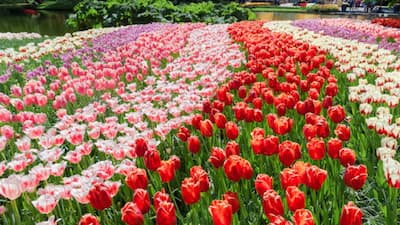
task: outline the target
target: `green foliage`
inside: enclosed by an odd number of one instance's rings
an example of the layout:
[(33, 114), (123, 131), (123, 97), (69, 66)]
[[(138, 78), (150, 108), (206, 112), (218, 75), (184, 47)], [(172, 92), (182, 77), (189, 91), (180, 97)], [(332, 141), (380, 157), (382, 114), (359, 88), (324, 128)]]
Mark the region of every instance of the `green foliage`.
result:
[(105, 1), (91, 0), (85, 0), (74, 6), (74, 12), (67, 21), (68, 25), (75, 28), (84, 29), (95, 27), (119, 26), (123, 25), (156, 22), (195, 22), (218, 23), (229, 23), (244, 20), (255, 20), (255, 14), (248, 9), (242, 8), (238, 3), (221, 4), (223, 3), (203, 2), (178, 5), (174, 5), (170, 0), (139, 0), (135, 1), (119, 0), (109, 0)]

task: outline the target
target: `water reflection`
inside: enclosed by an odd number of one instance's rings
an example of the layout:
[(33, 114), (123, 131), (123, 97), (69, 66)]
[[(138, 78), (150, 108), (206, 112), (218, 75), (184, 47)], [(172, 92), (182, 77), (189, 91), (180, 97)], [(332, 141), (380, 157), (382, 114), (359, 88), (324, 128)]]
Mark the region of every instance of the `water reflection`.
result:
[(319, 14), (299, 13), (294, 13), (274, 12), (256, 12), (257, 18), (257, 19), (262, 20), (272, 21), (287, 20), (309, 19), (330, 18), (341, 18), (346, 17), (358, 19), (366, 19), (366, 17), (362, 15), (358, 15), (358, 16), (354, 15), (350, 16), (337, 15)]
[(39, 33), (43, 35), (63, 35), (67, 32), (71, 32), (73, 30), (66, 28), (65, 22), (68, 17), (68, 12), (58, 12), (40, 11), (38, 15), (27, 15), (22, 12), (22, 10), (10, 10), (0, 9), (0, 32), (34, 32)]

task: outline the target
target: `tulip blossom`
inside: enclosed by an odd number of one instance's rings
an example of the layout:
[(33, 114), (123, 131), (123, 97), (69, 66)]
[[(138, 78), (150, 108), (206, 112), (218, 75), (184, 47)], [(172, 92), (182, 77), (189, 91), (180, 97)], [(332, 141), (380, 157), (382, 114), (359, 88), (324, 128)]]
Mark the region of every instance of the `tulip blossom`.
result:
[(147, 188), (148, 180), (147, 175), (145, 170), (138, 168), (136, 168), (131, 171), (130, 172), (125, 179), (125, 181), (129, 187), (133, 190), (137, 189), (138, 188), (145, 189)]
[(288, 205), (289, 210), (294, 211), (294, 212), (298, 209), (303, 209), (305, 206), (305, 195), (298, 187), (294, 186), (289, 186), (286, 190), (287, 203)]
[(237, 193), (230, 191), (228, 191), (224, 193), (222, 197), (223, 199), (224, 200), (228, 202), (232, 207), (232, 212), (233, 214), (237, 212), (239, 209), (240, 205), (239, 198)]
[(312, 213), (309, 210), (305, 209), (297, 209), (294, 214), (293, 216), (294, 224), (297, 225), (314, 225), (314, 221)]
[(345, 173), (343, 178), (344, 182), (347, 186), (351, 187), (356, 190), (360, 190), (366, 181), (368, 175), (366, 166), (364, 165), (360, 165), (356, 166), (352, 165), (350, 165), (346, 167)]
[(146, 190), (142, 189), (138, 188), (140, 189), (135, 189), (132, 202), (136, 204), (136, 205), (144, 215), (146, 213), (149, 211), (150, 207), (150, 198), (148, 193)]
[(263, 197), (263, 204), (264, 212), (267, 216), (268, 214), (281, 215), (281, 217), (284, 213), (283, 204), (280, 196), (272, 189), (271, 189), (264, 192)]
[(224, 200), (213, 200), (210, 206), (209, 207), (209, 211), (212, 217), (214, 225), (228, 225), (232, 224), (232, 216), (233, 212), (232, 210), (232, 206), (228, 201)]
[(94, 216), (90, 214), (86, 214), (82, 216), (78, 224), (79, 225), (100, 225), (100, 224), (97, 218)]
[(348, 204), (343, 206), (342, 213), (340, 219), (340, 225), (361, 225), (362, 223), (363, 212), (352, 202), (348, 202)]
[(135, 203), (131, 202), (127, 202), (121, 210), (122, 217), (121, 220), (127, 224), (130, 225), (140, 225), (144, 223), (144, 218), (142, 213), (138, 206)]
[(90, 203), (93, 207), (94, 208), (98, 210), (103, 210), (111, 206), (112, 202), (112, 198), (107, 187), (103, 184), (96, 184), (90, 191), (88, 197)]

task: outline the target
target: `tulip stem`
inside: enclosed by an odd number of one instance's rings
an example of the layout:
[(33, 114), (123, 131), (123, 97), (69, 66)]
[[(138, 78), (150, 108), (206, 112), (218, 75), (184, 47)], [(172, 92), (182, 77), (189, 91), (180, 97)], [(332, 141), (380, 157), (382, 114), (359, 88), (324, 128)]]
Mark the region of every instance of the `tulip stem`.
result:
[(13, 212), (14, 212), (15, 220), (16, 224), (22, 224), (21, 221), (20, 215), (18, 209), (16, 200), (11, 200), (11, 204)]

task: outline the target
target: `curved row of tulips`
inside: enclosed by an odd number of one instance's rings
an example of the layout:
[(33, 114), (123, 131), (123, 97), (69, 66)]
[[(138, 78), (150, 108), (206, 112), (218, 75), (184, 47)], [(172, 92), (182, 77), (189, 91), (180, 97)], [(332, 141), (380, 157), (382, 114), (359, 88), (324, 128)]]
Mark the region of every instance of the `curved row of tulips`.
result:
[(319, 34), (327, 35), (346, 39), (355, 40), (373, 45), (377, 45), (382, 48), (392, 51), (399, 52), (400, 50), (400, 33), (398, 29), (394, 28), (383, 27), (383, 26), (366, 21), (357, 20), (349, 19), (310, 19), (308, 20), (301, 20), (293, 21), (293, 25), (300, 27), (304, 29), (307, 29)]
[[(350, 101), (351, 111), (358, 123), (365, 123), (369, 129), (375, 131), (377, 134), (372, 134), (361, 125), (362, 129), (356, 129), (366, 134), (364, 135), (356, 134), (362, 147), (366, 149), (376, 150), (376, 154), (381, 161), (378, 162), (375, 157), (368, 157), (368, 168), (378, 168), (374, 181), (382, 188), (386, 188), (386, 183), (395, 189), (390, 188), (385, 194), (390, 197), (389, 206), (397, 209), (398, 201), (398, 192), (399, 184), (400, 164), (396, 159), (396, 152), (398, 144), (399, 134), (398, 112), (399, 94), (399, 90), (399, 59), (386, 50), (376, 48), (376, 46), (363, 43), (353, 40), (349, 40), (318, 34), (309, 30), (296, 28), (288, 23), (282, 22), (266, 23), (266, 27), (276, 32), (285, 32), (292, 35), (299, 40), (306, 41), (319, 47), (324, 49), (335, 57), (338, 61), (336, 64), (341, 71), (347, 73), (347, 82), (350, 82), (349, 87), (349, 93), (344, 97)], [(396, 218), (397, 213), (396, 210), (385, 210), (385, 214), (389, 217)], [(385, 221), (389, 224), (394, 219), (388, 219)], [(368, 58), (360, 57), (360, 55), (369, 56)], [(386, 177), (387, 183), (382, 178), (384, 175)]]
[[(358, 146), (359, 131), (352, 128), (360, 126), (360, 121), (347, 116), (355, 111), (347, 106), (345, 75), (337, 72), (334, 66), (346, 73), (349, 69), (332, 60), (327, 52), (337, 57), (329, 48), (285, 33), (286, 24), (270, 27), (275, 33), (263, 27), (263, 22), (244, 22), (230, 25), (217, 25), (207, 26), (203, 24), (157, 25), (158, 29), (146, 28), (136, 30), (141, 34), (125, 35), (130, 29), (116, 31), (121, 38), (114, 41), (123, 45), (103, 48), (92, 58), (90, 54), (100, 48), (96, 43), (63, 58), (63, 67), (56, 60), (46, 66), (45, 72), (24, 82), (11, 83), (10, 88), (0, 95), (1, 139), (0, 187), (2, 220), (4, 224), (29, 224), (49, 218), (40, 224), (230, 224), (338, 224), (345, 225), (382, 223), (379, 213), (368, 203), (375, 202), (371, 189), (369, 172), (375, 175), (374, 168), (366, 164), (373, 153), (365, 151), (364, 145)], [(385, 216), (386, 222), (396, 220), (396, 212)], [(383, 58), (371, 56), (375, 62), (385, 62)], [(357, 59), (365, 58), (364, 52), (358, 53)], [(247, 54), (247, 62), (239, 47)], [(396, 209), (395, 205), (389, 205), (389, 210)]]

